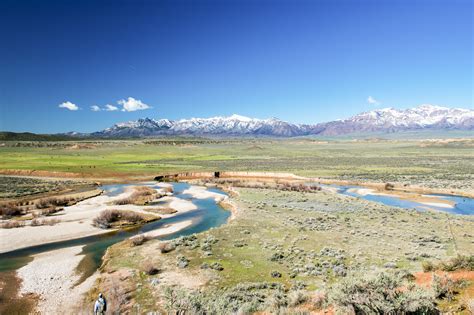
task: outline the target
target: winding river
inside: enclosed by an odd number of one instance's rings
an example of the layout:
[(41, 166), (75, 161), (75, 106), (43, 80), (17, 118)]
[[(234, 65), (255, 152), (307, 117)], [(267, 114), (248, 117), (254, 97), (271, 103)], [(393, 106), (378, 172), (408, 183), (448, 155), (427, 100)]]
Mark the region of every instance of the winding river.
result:
[(474, 215), (474, 198), (470, 198), (461, 196), (440, 194), (433, 194), (421, 195), (423, 197), (432, 199), (434, 202), (430, 203), (414, 201), (415, 200), (404, 199), (394, 194), (386, 193), (382, 193), (359, 186), (347, 186), (331, 184), (332, 185), (320, 185), (323, 187), (334, 190), (340, 194), (364, 199), (384, 204), (390, 206), (398, 207), (408, 209), (415, 209), (421, 211), (432, 210), (445, 212), (453, 214), (468, 215)]
[[(107, 248), (112, 245), (138, 234), (159, 229), (169, 224), (192, 220), (192, 224), (185, 228), (174, 233), (159, 237), (161, 239), (170, 239), (201, 232), (224, 224), (230, 216), (230, 212), (224, 209), (212, 198), (206, 199), (198, 199), (182, 192), (191, 186), (186, 183), (172, 183), (174, 191), (174, 196), (183, 199), (189, 200), (195, 204), (197, 209), (179, 214), (172, 217), (163, 219), (146, 224), (140, 227), (131, 229), (116, 231), (105, 234), (91, 236), (75, 239), (44, 244), (20, 249), (0, 254), (0, 272), (12, 271), (20, 268), (32, 260), (32, 255), (57, 249), (81, 245), (85, 245), (82, 252), (85, 256), (80, 264), (85, 267), (81, 268), (82, 276), (82, 280), (91, 275), (100, 266), (102, 258)], [(123, 192), (125, 188), (132, 184), (119, 184), (117, 185), (107, 185), (102, 187), (106, 194), (110, 196), (115, 196)], [(213, 188), (209, 188), (208, 190), (225, 195), (223, 191)]]

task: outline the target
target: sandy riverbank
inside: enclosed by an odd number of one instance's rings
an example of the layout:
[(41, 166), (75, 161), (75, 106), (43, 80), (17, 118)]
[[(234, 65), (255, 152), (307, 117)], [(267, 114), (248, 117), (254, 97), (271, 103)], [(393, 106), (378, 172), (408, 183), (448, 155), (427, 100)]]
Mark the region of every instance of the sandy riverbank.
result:
[[(51, 218), (56, 218), (61, 221), (54, 225), (33, 226), (27, 225), (21, 228), (5, 229), (0, 229), (0, 253), (43, 244), (101, 234), (108, 233), (113, 230), (106, 230), (98, 228), (92, 225), (94, 218), (101, 212), (108, 209), (127, 210), (131, 210), (150, 215), (151, 213), (146, 211), (147, 208), (156, 208), (156, 206), (118, 205), (113, 205), (113, 202), (120, 199), (129, 197), (133, 192), (133, 188), (128, 188), (122, 193), (116, 196), (112, 196), (102, 195), (88, 199), (68, 207)], [(168, 205), (166, 206), (177, 211), (176, 213), (160, 215), (163, 218), (168, 218), (180, 213), (197, 209), (197, 208), (191, 201), (172, 196), (166, 196), (159, 199)]]
[[(83, 295), (87, 293), (99, 275), (98, 271), (78, 285), (74, 286), (81, 277), (75, 270), (84, 256), (80, 254), (82, 250), (83, 246), (76, 246), (42, 253), (33, 256), (33, 260), (25, 266), (19, 269), (17, 273), (22, 282), (20, 290), (21, 295), (33, 294), (38, 296), (38, 304), (36, 310), (41, 314), (55, 314), (64, 313), (65, 310), (74, 310), (80, 314), (89, 314), (90, 310), (78, 310), (83, 300)], [(175, 233), (192, 225), (192, 220), (187, 220), (178, 223), (170, 224), (157, 230), (144, 233), (145, 236), (152, 238)]]
[(229, 197), (226, 196), (226, 195), (210, 191), (204, 186), (191, 186), (191, 187), (183, 191), (183, 194), (188, 194), (192, 196), (197, 199), (207, 199), (211, 198), (215, 200), (217, 202), (221, 202)]
[(37, 307), (37, 311), (41, 314), (54, 314), (65, 313), (77, 304), (81, 302), (82, 296), (88, 290), (95, 280), (98, 274), (95, 274), (79, 285), (73, 286), (79, 280), (80, 275), (76, 273), (75, 269), (84, 256), (80, 255), (83, 246), (77, 246), (75, 247), (65, 248), (42, 253), (33, 256), (34, 260), (18, 270), (17, 274), (22, 280), (20, 294), (36, 294), (39, 298)]

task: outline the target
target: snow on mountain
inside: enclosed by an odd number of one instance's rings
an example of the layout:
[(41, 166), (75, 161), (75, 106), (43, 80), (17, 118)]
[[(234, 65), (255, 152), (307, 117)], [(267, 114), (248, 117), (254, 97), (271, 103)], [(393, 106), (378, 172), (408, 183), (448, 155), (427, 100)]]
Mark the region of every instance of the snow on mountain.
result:
[(347, 119), (320, 124), (322, 130), (319, 134), (326, 135), (337, 135), (362, 132), (390, 132), (414, 130), (427, 129), (449, 129), (474, 130), (474, 110), (455, 108), (449, 108), (426, 104), (424, 104), (417, 107), (409, 109), (401, 110), (390, 108), (379, 109), (359, 114)]
[(95, 136), (120, 137), (136, 137), (162, 135), (222, 135), (231, 136), (254, 135), (281, 136), (296, 136), (301, 134), (300, 126), (279, 120), (275, 118), (267, 119), (261, 119), (251, 118), (234, 114), (234, 115), (227, 117), (198, 118), (184, 119), (173, 121), (165, 119), (156, 120), (148, 118), (141, 119), (134, 121), (119, 123), (102, 131), (92, 134)]
[(114, 137), (141, 137), (165, 135), (191, 135), (204, 136), (208, 135), (223, 136), (273, 136), (286, 137), (310, 135), (338, 135), (354, 133), (379, 132), (392, 132), (412, 130), (431, 129), (441, 130), (446, 129), (474, 130), (474, 111), (469, 109), (451, 108), (424, 104), (414, 108), (402, 110), (391, 108), (378, 109), (362, 113), (349, 118), (315, 125), (308, 125), (294, 124), (275, 118), (263, 119), (251, 118), (234, 114), (227, 117), (193, 118), (174, 121), (166, 119), (158, 120), (147, 118), (117, 124), (102, 131), (91, 134), (95, 136)]

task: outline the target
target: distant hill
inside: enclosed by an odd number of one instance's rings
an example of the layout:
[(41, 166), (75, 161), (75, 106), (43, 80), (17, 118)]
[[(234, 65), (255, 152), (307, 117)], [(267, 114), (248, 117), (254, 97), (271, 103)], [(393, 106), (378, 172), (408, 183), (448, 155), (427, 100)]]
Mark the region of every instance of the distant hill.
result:
[(0, 132), (0, 141), (60, 141), (77, 140), (80, 138), (67, 135), (60, 135), (52, 134), (54, 135), (44, 134), (38, 134), (26, 132), (22, 133), (10, 132)]

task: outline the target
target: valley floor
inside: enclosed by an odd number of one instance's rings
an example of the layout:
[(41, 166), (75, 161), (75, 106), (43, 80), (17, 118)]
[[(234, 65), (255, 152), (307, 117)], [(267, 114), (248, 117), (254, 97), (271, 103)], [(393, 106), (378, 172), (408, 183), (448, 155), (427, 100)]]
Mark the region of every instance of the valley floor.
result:
[[(160, 241), (151, 241), (139, 247), (128, 249), (126, 244), (118, 244), (109, 248), (102, 275), (97, 284), (97, 290), (105, 291), (115, 303), (113, 307), (121, 311), (131, 310), (132, 305), (146, 311), (166, 310), (167, 297), (163, 294), (170, 286), (213, 293), (229, 290), (250, 283), (279, 283), (288, 288), (300, 287), (313, 296), (329, 290), (336, 283), (350, 276), (375, 274), (381, 271), (394, 272), (404, 270), (415, 273), (422, 272), (423, 262), (437, 262), (461, 255), (472, 255), (474, 251), (474, 219), (469, 216), (460, 216), (437, 212), (422, 212), (391, 207), (372, 202), (328, 192), (306, 193), (260, 189), (238, 188), (237, 194), (232, 200), (239, 209), (235, 220), (219, 228), (177, 241), (175, 250), (168, 253), (160, 253)], [(124, 286), (137, 289), (128, 292), (126, 302), (120, 302), (121, 291), (116, 292), (108, 285), (123, 274), (127, 274)], [(151, 264), (160, 271), (155, 275), (146, 275), (146, 269)], [(308, 311), (317, 312), (317, 307), (309, 306)], [(189, 262), (184, 268), (179, 262), (184, 260)], [(456, 300), (456, 307), (464, 302)]]
[[(449, 214), (441, 211), (421, 211), (397, 208), (366, 200), (338, 194), (330, 189), (312, 192), (285, 191), (269, 188), (232, 187), (224, 183), (231, 197), (224, 206), (232, 211), (232, 219), (222, 226), (171, 241), (152, 240), (132, 247), (129, 239), (109, 247), (100, 270), (86, 282), (88, 288), (76, 287), (84, 295), (75, 301), (75, 313), (88, 312), (99, 292), (105, 293), (112, 311), (140, 313), (155, 312), (175, 312), (182, 309), (211, 308), (219, 314), (232, 310), (251, 313), (259, 311), (316, 313), (337, 311), (334, 293), (340, 284), (355, 283), (358, 276), (368, 279), (381, 273), (414, 280), (402, 288), (410, 288), (414, 282), (426, 286), (431, 295), (435, 290), (431, 284), (443, 269), (453, 269), (453, 277), (462, 278), (460, 284), (444, 295), (424, 297), (443, 311), (468, 314), (469, 307), (474, 308), (474, 216)], [(254, 171), (294, 173), (299, 176), (314, 177), (324, 183), (362, 183), (370, 186), (356, 192), (362, 195), (369, 189), (384, 187), (388, 183), (409, 191), (426, 192), (459, 192), (468, 197), (474, 192), (473, 156), (474, 139), (404, 140), (323, 141), (309, 138), (293, 139), (237, 139), (199, 140), (185, 139), (64, 142), (7, 142), (0, 146), (0, 173), (9, 175), (1, 178), (2, 202), (20, 202), (23, 210), (31, 207), (29, 199), (96, 187), (94, 183), (131, 182), (150, 180), (157, 175), (190, 171)], [(66, 215), (68, 219), (55, 226), (22, 227), (32, 232), (22, 238), (16, 237), (18, 231), (2, 229), (2, 251), (17, 248), (24, 242), (31, 245), (50, 241), (59, 230), (70, 234), (75, 231), (67, 228), (68, 222), (84, 222), (79, 232), (89, 235), (98, 232), (91, 225), (94, 198), (105, 198), (99, 196), (77, 203)], [(46, 290), (62, 290), (61, 278), (75, 279), (74, 268), (61, 268), (77, 263), (80, 248), (69, 248), (67, 256), (60, 251), (50, 253), (61, 267), (45, 270), (48, 255), (36, 257), (17, 273), (26, 278), (22, 288), (41, 289), (42, 277), (49, 277), (52, 285)], [(169, 200), (169, 204), (184, 211), (190, 210), (187, 200)], [(195, 188), (187, 193), (197, 198), (209, 196), (210, 189)], [(39, 299), (39, 310), (54, 312), (55, 305)], [(15, 295), (15, 290), (6, 288), (0, 278), (0, 292), (8, 297)], [(30, 308), (40, 297), (30, 294), (25, 301), (25, 310)], [(184, 221), (178, 226), (164, 226), (163, 230), (185, 229), (190, 222)], [(445, 262), (459, 258), (459, 266), (447, 268)], [(418, 197), (420, 202), (438, 203), (425, 197)], [(48, 176), (48, 182), (36, 178), (23, 176)], [(245, 304), (230, 304), (229, 296)], [(394, 192), (402, 199), (405, 193), (398, 190)], [(442, 208), (453, 206), (448, 202), (442, 202)], [(6, 234), (12, 242), (4, 241)], [(7, 279), (15, 279), (10, 272)]]

